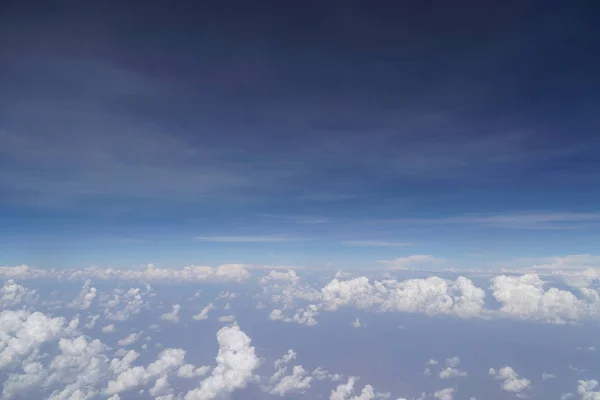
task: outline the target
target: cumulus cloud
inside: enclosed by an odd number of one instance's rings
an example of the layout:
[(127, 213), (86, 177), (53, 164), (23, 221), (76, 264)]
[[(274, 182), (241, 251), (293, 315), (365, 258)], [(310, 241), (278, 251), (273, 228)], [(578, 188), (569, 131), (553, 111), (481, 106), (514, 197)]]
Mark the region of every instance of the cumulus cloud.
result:
[(446, 262), (447, 260), (429, 255), (411, 255), (409, 256), (397, 258), (393, 260), (378, 260), (379, 263), (387, 265), (390, 269), (395, 270), (403, 270), (420, 269), (437, 265), (439, 265)]
[(130, 346), (131, 345), (138, 341), (141, 337), (143, 333), (143, 331), (141, 331), (137, 333), (133, 333), (122, 339), (118, 341), (119, 346), (124, 347)]
[(482, 311), (486, 292), (476, 286), (468, 278), (460, 277), (453, 281), (435, 277), (423, 279), (411, 279), (403, 281), (390, 280), (370, 282), (365, 276), (345, 281), (335, 279), (328, 283), (321, 291), (322, 302), (325, 310), (332, 311), (344, 306), (352, 306), (363, 309), (377, 307), (383, 311), (422, 312), (430, 315), (443, 314), (451, 314), (462, 317), (469, 317), (478, 316)]
[(170, 348), (162, 351), (158, 356), (157, 360), (145, 367), (141, 366), (137, 366), (126, 369), (117, 375), (115, 379), (109, 381), (105, 393), (110, 396), (118, 393), (145, 385), (153, 379), (163, 376), (169, 372), (178, 368), (183, 364), (185, 353), (184, 349), (174, 349)]
[(37, 350), (41, 345), (49, 341), (55, 340), (73, 330), (62, 317), (50, 317), (40, 312), (35, 312), (31, 313), (23, 310), (11, 311), (13, 310), (5, 310), (0, 312), (0, 369), (12, 364), (15, 364)]
[(179, 314), (182, 307), (178, 304), (174, 304), (172, 307), (172, 311), (161, 315), (159, 319), (170, 322), (175, 323), (179, 322), (180, 318)]
[(461, 371), (457, 368), (460, 364), (460, 357), (452, 357), (447, 359), (446, 360), (446, 368), (439, 372), (439, 377), (442, 379), (446, 379), (458, 377), (466, 377), (468, 373)]
[(0, 267), (0, 277), (7, 279), (13, 278), (28, 279), (49, 278), (70, 280), (74, 279), (117, 280), (132, 280), (146, 282), (154, 281), (161, 282), (181, 282), (185, 281), (200, 282), (244, 282), (250, 275), (244, 264), (225, 264), (215, 267), (190, 265), (181, 269), (165, 268), (156, 268), (153, 264), (149, 264), (144, 268), (136, 268), (122, 269), (91, 267), (83, 269), (41, 269), (31, 268), (25, 265), (16, 267)]
[(455, 390), (454, 388), (446, 388), (437, 391), (433, 393), (433, 397), (439, 400), (452, 400)]
[(92, 287), (91, 280), (88, 279), (83, 285), (81, 290), (75, 299), (73, 300), (72, 305), (75, 308), (83, 310), (90, 308), (94, 299), (96, 298), (97, 292), (96, 288)]
[(560, 324), (578, 321), (585, 318), (596, 317), (600, 314), (600, 296), (596, 290), (581, 288), (582, 297), (578, 298), (572, 292), (552, 287), (546, 289), (544, 281), (536, 274), (526, 274), (519, 276), (509, 276), (503, 275), (492, 278), (492, 294), (501, 305), (499, 312), (510, 317), (522, 319), (530, 319), (548, 323), (555, 323)]
[(103, 327), (102, 326), (101, 332), (106, 333), (112, 333), (116, 332), (116, 328), (115, 324), (110, 324)]
[(579, 380), (578, 383), (577, 391), (580, 396), (581, 400), (600, 400), (600, 391), (594, 391), (598, 388), (599, 384), (597, 380)]
[(493, 368), (490, 368), (489, 375), (494, 376), (495, 379), (503, 381), (502, 387), (504, 391), (510, 392), (519, 393), (526, 389), (530, 386), (531, 381), (527, 379), (521, 378), (519, 376), (513, 368), (509, 366), (506, 366), (497, 371)]
[(217, 333), (217, 339), (219, 346), (218, 354), (216, 358), (217, 364), (209, 377), (202, 381), (199, 387), (188, 392), (185, 396), (185, 400), (205, 400), (214, 399), (231, 393), (239, 389), (244, 388), (247, 384), (255, 379), (254, 372), (260, 364), (260, 359), (256, 356), (254, 347), (251, 346), (251, 340), (237, 325), (222, 327)]
[(281, 281), (286, 282), (297, 283), (300, 279), (294, 270), (290, 269), (290, 270), (283, 272), (272, 270), (265, 276), (260, 279), (260, 283), (264, 285), (271, 281)]
[(208, 313), (215, 308), (213, 303), (209, 303), (207, 306), (202, 309), (200, 313), (197, 314), (192, 317), (195, 320), (206, 320), (208, 317)]
[(139, 288), (132, 288), (123, 293), (124, 292), (115, 288), (112, 297), (107, 301), (100, 305), (104, 307), (105, 318), (109, 320), (124, 321), (128, 320), (133, 316), (139, 314), (143, 308), (147, 306), (147, 299), (153, 295), (152, 287), (146, 285), (146, 289), (144, 292)]
[(383, 393), (377, 393), (371, 385), (366, 385), (362, 390), (360, 394), (353, 396), (354, 391), (354, 387), (357, 379), (356, 377), (350, 377), (346, 383), (338, 385), (330, 394), (330, 400), (361, 400), (384, 399), (389, 397), (389, 394)]
[(38, 300), (38, 296), (35, 290), (31, 290), (17, 283), (14, 280), (10, 279), (5, 281), (3, 285), (0, 289), (0, 309), (4, 309), (20, 307), (27, 305), (33, 304)]

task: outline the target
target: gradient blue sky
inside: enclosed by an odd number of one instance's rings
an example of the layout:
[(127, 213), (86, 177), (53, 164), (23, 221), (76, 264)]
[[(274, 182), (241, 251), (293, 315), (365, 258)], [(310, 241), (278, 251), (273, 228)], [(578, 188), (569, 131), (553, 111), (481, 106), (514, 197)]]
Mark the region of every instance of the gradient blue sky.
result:
[(447, 259), (446, 266), (473, 268), (520, 258), (595, 253), (600, 233), (599, 37), (596, 2), (522, 1), (393, 2), (307, 1), (295, 3), (271, 1), (159, 2), (38, 2), (4, 1), (0, 15), (0, 265), (27, 264), (40, 267), (122, 266), (152, 262), (165, 267), (189, 264), (247, 263), (314, 266), (375, 267), (383, 261), (418, 254)]

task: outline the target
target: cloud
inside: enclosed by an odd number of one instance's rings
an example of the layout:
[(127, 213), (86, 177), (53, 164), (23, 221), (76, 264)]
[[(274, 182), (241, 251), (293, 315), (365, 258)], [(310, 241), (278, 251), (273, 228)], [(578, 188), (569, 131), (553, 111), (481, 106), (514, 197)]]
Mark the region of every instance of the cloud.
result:
[(579, 380), (578, 383), (577, 391), (581, 397), (581, 400), (600, 400), (600, 391), (594, 391), (594, 389), (598, 388), (599, 384), (597, 380)]
[(162, 351), (158, 356), (157, 360), (145, 367), (139, 366), (128, 368), (119, 373), (115, 379), (109, 381), (105, 393), (109, 396), (133, 389), (146, 384), (153, 379), (163, 376), (171, 371), (175, 370), (183, 364), (185, 353), (184, 349), (174, 349), (170, 348)]
[(424, 268), (439, 265), (447, 262), (447, 260), (429, 255), (411, 255), (406, 257), (402, 257), (392, 260), (378, 260), (379, 263), (387, 265), (390, 269), (395, 270), (406, 270)]
[(454, 388), (446, 388), (437, 391), (433, 393), (433, 397), (439, 400), (453, 400), (453, 397), (455, 390)]
[(76, 308), (83, 310), (89, 309), (91, 307), (92, 303), (95, 298), (97, 294), (97, 289), (91, 286), (91, 280), (88, 279), (83, 285), (81, 290), (75, 299), (73, 300), (72, 305), (75, 309)]
[(109, 324), (111, 325), (107, 325), (103, 327), (102, 326), (101, 332), (106, 333), (112, 333), (116, 332), (116, 329), (115, 324)]
[(552, 212), (522, 212), (516, 213), (478, 214), (470, 214), (451, 217), (439, 218), (407, 219), (394, 220), (398, 223), (411, 224), (445, 224), (480, 225), (491, 227), (509, 229), (549, 230), (564, 229), (573, 229), (590, 227), (600, 223), (600, 213)]
[(221, 328), (217, 333), (217, 339), (219, 346), (218, 354), (216, 358), (217, 364), (209, 377), (202, 381), (199, 387), (188, 392), (185, 396), (185, 400), (209, 400), (224, 396), (244, 387), (254, 379), (254, 372), (260, 364), (260, 359), (256, 356), (254, 347), (251, 346), (251, 339), (236, 325)]
[(497, 371), (493, 368), (490, 368), (489, 375), (494, 376), (498, 380), (502, 380), (503, 384), (502, 386), (504, 391), (510, 392), (519, 393), (529, 387), (531, 382), (529, 379), (519, 378), (519, 376), (513, 368), (509, 366), (506, 366)]
[(250, 235), (248, 236), (198, 236), (193, 239), (201, 241), (211, 242), (226, 243), (261, 243), (280, 242), (293, 241), (298, 239), (283, 236), (273, 235)]
[(383, 311), (423, 312), (430, 315), (445, 314), (451, 314), (463, 317), (471, 317), (480, 315), (483, 309), (485, 294), (483, 290), (477, 287), (468, 278), (460, 277), (453, 281), (435, 277), (423, 279), (411, 279), (403, 281), (390, 280), (370, 282), (367, 277), (359, 277), (347, 281), (333, 280), (323, 287), (321, 291), (321, 300), (325, 310), (333, 311), (343, 306), (354, 306), (361, 309), (368, 309), (376, 306)]
[(131, 345), (138, 341), (141, 337), (143, 333), (143, 331), (141, 331), (137, 333), (133, 333), (122, 339), (118, 341), (119, 346), (124, 347), (130, 346)]
[(192, 317), (195, 320), (206, 320), (208, 317), (208, 313), (215, 308), (213, 304), (214, 303), (210, 303), (202, 309), (200, 313), (197, 314)]
[(23, 306), (34, 304), (37, 300), (38, 296), (35, 290), (32, 290), (18, 284), (13, 279), (7, 279), (0, 289), (0, 309), (19, 308)]
[(237, 264), (224, 264), (216, 267), (191, 265), (181, 269), (167, 268), (156, 268), (153, 264), (149, 264), (144, 268), (136, 268), (122, 269), (91, 267), (82, 269), (38, 269), (25, 266), (11, 267), (0, 267), (0, 277), (5, 278), (35, 279), (44, 278), (52, 278), (62, 280), (87, 279), (108, 280), (129, 280), (147, 282), (157, 281), (162, 283), (167, 282), (244, 282), (250, 275), (246, 269), (247, 265)]
[(492, 294), (501, 305), (499, 312), (513, 318), (537, 320), (543, 322), (560, 324), (579, 321), (586, 318), (597, 317), (600, 313), (600, 295), (596, 290), (584, 288), (580, 289), (582, 297), (578, 298), (572, 292), (551, 287), (545, 290), (546, 285), (537, 274), (527, 274), (519, 276), (509, 276), (503, 275), (492, 278)]
[(294, 270), (290, 269), (285, 272), (274, 271), (276, 270), (271, 271), (265, 276), (260, 279), (259, 282), (264, 285), (271, 281), (281, 281), (286, 282), (297, 283), (300, 279)]
[(353, 396), (354, 391), (354, 387), (357, 379), (356, 377), (350, 377), (346, 383), (338, 385), (330, 394), (330, 400), (367, 400), (387, 398), (389, 397), (389, 394), (377, 393), (371, 385), (366, 385), (362, 390), (360, 394)]
[(182, 307), (178, 304), (174, 304), (172, 307), (172, 311), (161, 315), (159, 319), (170, 322), (175, 323), (179, 322), (180, 318), (179, 313)]
[(373, 240), (351, 240), (347, 241), (340, 242), (344, 245), (351, 246), (379, 247), (403, 247), (410, 246), (410, 243), (400, 242), (387, 241)]
[(61, 317), (50, 317), (40, 312), (30, 312), (22, 310), (15, 311), (9, 310), (2, 310), (0, 314), (0, 369), (19, 362), (28, 356), (46, 342), (53, 341), (67, 334), (69, 330), (72, 330), (67, 324), (65, 319)]
[(446, 368), (439, 373), (439, 377), (442, 379), (446, 379), (458, 377), (465, 377), (468, 375), (465, 371), (461, 371), (457, 368), (460, 364), (460, 357), (453, 357), (446, 360)]

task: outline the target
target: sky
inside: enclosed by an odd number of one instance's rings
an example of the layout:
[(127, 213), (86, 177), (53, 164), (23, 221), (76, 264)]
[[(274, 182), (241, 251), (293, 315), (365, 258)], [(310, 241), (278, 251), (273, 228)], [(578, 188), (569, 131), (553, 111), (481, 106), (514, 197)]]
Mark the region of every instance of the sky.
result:
[(1, 2), (0, 11), (0, 265), (45, 268), (126, 267), (153, 264), (163, 267), (233, 264), (355, 269), (399, 268), (460, 269), (524, 268), (559, 257), (580, 256), (594, 261), (600, 228), (599, 79), (597, 4), (591, 1), (415, 2), (306, 1), (293, 4), (273, 1), (140, 2)]

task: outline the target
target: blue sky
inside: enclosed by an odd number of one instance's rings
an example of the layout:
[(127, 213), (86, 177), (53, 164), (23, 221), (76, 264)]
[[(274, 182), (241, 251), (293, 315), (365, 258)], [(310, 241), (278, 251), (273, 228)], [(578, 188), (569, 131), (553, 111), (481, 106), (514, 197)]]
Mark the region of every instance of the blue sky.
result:
[(143, 7), (106, 2), (59, 6), (40, 3), (36, 8), (9, 1), (0, 17), (0, 218), (0, 265), (28, 264), (40, 267), (125, 266), (152, 262), (163, 266), (234, 263), (310, 266), (378, 267), (379, 261), (424, 254), (446, 260), (446, 266), (469, 269), (524, 258), (596, 253), (600, 220), (598, 108), (598, 32), (591, 18), (597, 6), (593, 2), (528, 4), (516, 1), (493, 4), (460, 1), (443, 6), (342, 3), (311, 2), (291, 7), (266, 3), (222, 2), (200, 6), (164, 3)]

